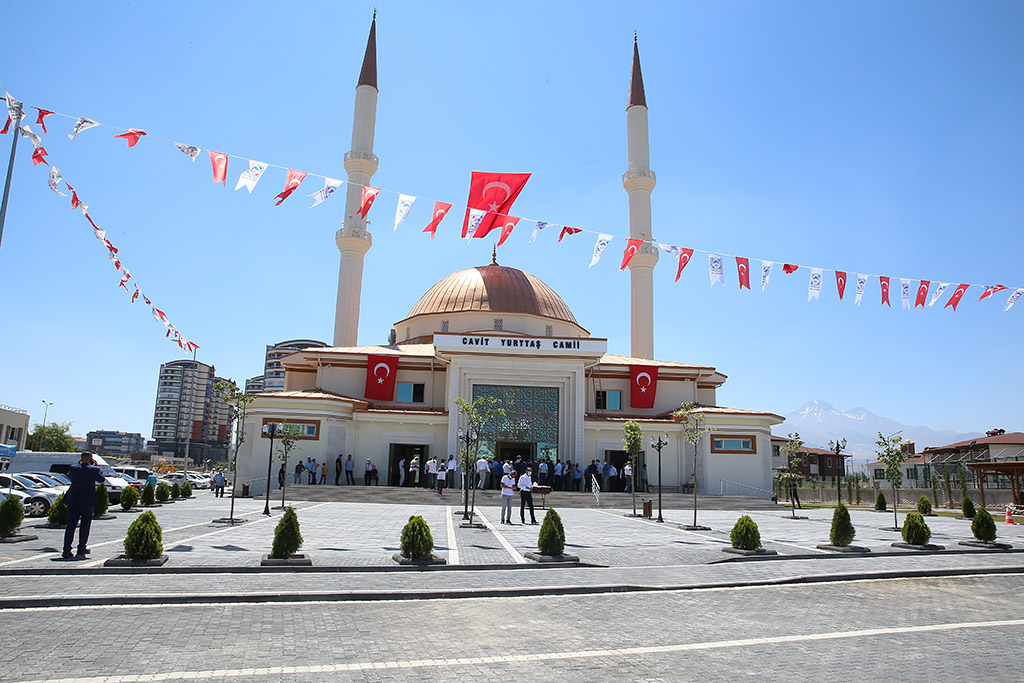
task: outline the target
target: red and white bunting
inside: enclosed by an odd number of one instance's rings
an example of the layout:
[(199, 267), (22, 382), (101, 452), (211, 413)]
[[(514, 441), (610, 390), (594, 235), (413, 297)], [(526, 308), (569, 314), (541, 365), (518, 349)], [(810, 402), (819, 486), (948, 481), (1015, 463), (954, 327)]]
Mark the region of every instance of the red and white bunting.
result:
[(400, 193), (397, 205), (395, 219), (394, 230), (395, 232), (408, 216), (416, 199), (415, 196)]
[(568, 235), (571, 236), (583, 231), (580, 229), (567, 226), (563, 226), (560, 232), (559, 237), (557, 241), (561, 242), (563, 238)]
[(749, 275), (749, 259), (744, 257), (735, 257), (737, 268), (739, 287), (741, 289), (745, 288), (749, 290), (750, 288)]
[(51, 111), (37, 107), (32, 107), (38, 111), (37, 118), (35, 124), (40, 125), (44, 134), (48, 133), (47, 132), (45, 121), (46, 118), (55, 112)]
[(343, 182), (343, 181), (331, 178), (325, 178), (325, 183), (324, 187), (307, 196), (314, 199), (314, 202), (310, 208), (317, 206), (325, 201), (336, 192)]
[(31, 158), (34, 166), (40, 164), (40, 163), (44, 164), (49, 165), (44, 157), (48, 154), (43, 146), (38, 146), (33, 152)]
[(722, 258), (718, 253), (709, 253), (708, 257), (709, 275), (712, 286), (725, 283)]
[(241, 173), (234, 189), (236, 191), (244, 186), (250, 194), (251, 194), (256, 185), (268, 167), (266, 163), (254, 160), (249, 160), (249, 168)]
[(979, 301), (983, 300), (989, 297), (993, 294), (1008, 289), (1008, 287), (1003, 285), (995, 285), (991, 286), (987, 286), (979, 299)]
[(68, 135), (69, 139), (76, 140), (79, 133), (84, 132), (84, 131), (101, 125), (100, 123), (85, 117), (80, 117), (73, 126), (73, 133)]
[(915, 301), (915, 308), (919, 307), (923, 308), (926, 306), (927, 298), (930, 286), (930, 281), (922, 280), (919, 284)]
[(609, 234), (600, 233), (594, 247), (592, 259), (588, 267), (589, 269), (598, 263), (606, 249), (614, 237)]
[(891, 304), (889, 296), (890, 290), (890, 278), (886, 276), (880, 276), (881, 296), (881, 303), (887, 305), (891, 308)]
[(547, 222), (543, 221), (535, 221), (535, 225), (533, 230), (531, 234), (530, 243), (534, 243), (540, 231), (551, 224)]
[(306, 176), (306, 172), (289, 169), (286, 178), (285, 188), (275, 197), (276, 201), (275, 206), (280, 206), (282, 202), (286, 200), (299, 186)]
[(362, 190), (360, 207), (357, 212), (365, 219), (376, 198), (381, 189), (368, 186), (363, 186)]
[(211, 150), (209, 153), (212, 168), (214, 184), (223, 184), (226, 188), (226, 181), (228, 162), (228, 155), (220, 152), (215, 152)]
[(960, 284), (956, 289), (943, 308), (952, 307), (955, 312), (961, 300), (970, 286), (969, 284)]
[(438, 201), (435, 200), (433, 210), (432, 219), (431, 221), (422, 232), (429, 232), (432, 241), (434, 239), (438, 226), (452, 206), (452, 204)]
[(769, 283), (772, 270), (774, 265), (774, 261), (766, 261), (762, 260), (761, 281), (762, 291), (763, 293)]
[(933, 307), (936, 302), (941, 296), (948, 287), (950, 283), (939, 283), (936, 289), (932, 294), (931, 298), (928, 304), (928, 307)]
[(468, 242), (477, 236), (477, 232), (481, 227), (488, 212), (483, 209), (475, 209), (471, 208), (468, 212), (468, 220), (467, 227), (464, 239)]
[(792, 264), (786, 263), (783, 266), (783, 272), (786, 274), (791, 274), (798, 270), (800, 266)]
[(59, 190), (58, 186), (62, 178), (62, 174), (56, 166), (51, 166), (48, 180), (48, 184), (51, 190), (61, 196), (68, 196)]
[(510, 235), (520, 220), (520, 218), (511, 216), (506, 216), (504, 217), (499, 217), (500, 229), (501, 229), (499, 241), (498, 241), (496, 246), (499, 247), (503, 244)]
[(861, 306), (861, 301), (866, 288), (868, 275), (858, 274), (856, 286), (855, 303), (857, 306)]
[(816, 268), (812, 268), (808, 287), (808, 301), (812, 300), (819, 300), (822, 287), (822, 269)]
[(675, 281), (678, 282), (682, 272), (691, 259), (694, 252), (694, 250), (689, 248), (682, 248), (678, 250), (677, 267), (677, 271), (675, 277)]
[(1004, 309), (1004, 312), (1009, 310), (1020, 298), (1024, 293), (1024, 288), (1017, 288), (1013, 292), (1008, 299)]
[(631, 238), (627, 240), (627, 245), (624, 252), (620, 267), (620, 272), (626, 269), (626, 268), (633, 257), (638, 251), (643, 243), (643, 240)]
[(843, 300), (844, 296), (847, 279), (847, 273), (843, 271), (835, 271), (837, 286), (838, 295), (840, 300)]
[(128, 148), (134, 147), (142, 136), (148, 136), (145, 131), (140, 129), (130, 128), (124, 133), (113, 136), (116, 138), (122, 138), (126, 140), (128, 144)]
[(900, 279), (901, 289), (901, 298), (903, 310), (910, 310), (910, 295), (911, 279)]
[(177, 142), (172, 143), (183, 153), (187, 156), (191, 158), (192, 162), (194, 163), (202, 150), (198, 147)]

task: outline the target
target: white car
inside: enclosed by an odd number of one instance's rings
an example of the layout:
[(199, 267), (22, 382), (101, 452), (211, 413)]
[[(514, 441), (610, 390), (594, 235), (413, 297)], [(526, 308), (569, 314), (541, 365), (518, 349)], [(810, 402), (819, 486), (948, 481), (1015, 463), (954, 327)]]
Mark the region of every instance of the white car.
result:
[(44, 473), (32, 472), (23, 472), (18, 475), (32, 480), (41, 485), (64, 493), (70, 488), (70, 484), (65, 484), (59, 480), (51, 476)]
[[(187, 476), (190, 487), (194, 489), (203, 489), (210, 488), (210, 479), (200, 474), (196, 474), (189, 472)], [(180, 484), (184, 481), (185, 477), (182, 472), (173, 472), (163, 475), (163, 480), (170, 485), (176, 483)]]
[(27, 478), (18, 475), (0, 474), (0, 487), (5, 493), (9, 490), (16, 494), (24, 494), (23, 504), (27, 515), (37, 517), (45, 516), (56, 501), (61, 492), (56, 491), (39, 485)]

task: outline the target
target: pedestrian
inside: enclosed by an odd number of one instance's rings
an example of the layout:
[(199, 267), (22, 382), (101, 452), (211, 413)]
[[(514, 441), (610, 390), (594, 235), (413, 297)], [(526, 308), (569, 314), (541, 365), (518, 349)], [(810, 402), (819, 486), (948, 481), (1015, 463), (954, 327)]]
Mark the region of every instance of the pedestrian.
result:
[(601, 468), (602, 479), (601, 486), (601, 491), (610, 491), (610, 479), (612, 466), (605, 460)]
[(438, 463), (436, 457), (432, 456), (426, 464), (426, 468), (427, 480), (426, 484), (428, 488), (434, 488), (436, 487)]
[(335, 486), (340, 485), (340, 479), (343, 469), (344, 465), (342, 455), (339, 453), (336, 459), (335, 464)]
[(298, 485), (301, 481), (302, 474), (304, 470), (304, 466), (301, 459), (296, 464), (293, 475), (293, 484)]
[(542, 485), (548, 485), (548, 473), (549, 469), (547, 460), (545, 459), (540, 462), (538, 470), (538, 482)]
[(459, 489), (460, 487), (459, 474), (461, 469), (457, 464), (454, 456), (450, 454), (447, 466), (448, 477), (447, 482), (448, 487), (454, 489)]
[(319, 484), (326, 484), (328, 471), (328, 466), (326, 460), (321, 464), (321, 474)]
[(525, 507), (529, 506), (531, 517), (531, 524), (535, 525), (539, 522), (536, 521), (532, 496), (532, 492), (533, 484), (531, 476), (532, 468), (527, 467), (523, 475), (519, 479), (517, 484), (521, 497), (521, 505), (520, 509), (521, 521), (525, 526)]
[(437, 463), (436, 478), (436, 484), (438, 495), (443, 497), (443, 489), (445, 488), (447, 473), (447, 465), (443, 460)]
[(489, 464), (484, 456), (480, 456), (477, 461), (476, 466), (478, 481), (477, 488), (484, 490), (487, 480), (487, 476), (490, 470)]
[(311, 485), (316, 485), (317, 481), (317, 474), (319, 470), (319, 466), (317, 460), (313, 457), (311, 466), (309, 472), (309, 478), (308, 483)]
[(283, 488), (285, 484), (286, 474), (286, 467), (284, 463), (282, 463), (277, 476), (279, 486), (279, 490)]
[(151, 484), (154, 489), (158, 486), (158, 478), (154, 472), (150, 472), (146, 479), (146, 484)]
[(398, 471), (399, 477), (398, 486), (403, 488), (405, 480), (405, 459), (401, 458), (398, 464)]
[(577, 492), (581, 492), (581, 486), (583, 478), (583, 472), (582, 463), (574, 463), (573, 473), (574, 481), (573, 486), (573, 490)]
[(370, 459), (367, 459), (364, 468), (364, 485), (368, 486), (373, 485), (376, 479), (376, 468)]
[(515, 461), (512, 466), (516, 473), (516, 476), (519, 477), (525, 472), (528, 465), (523, 460), (521, 456), (517, 456)]
[[(105, 482), (102, 472), (93, 462), (93, 454), (87, 451), (82, 453), (79, 462), (71, 466), (66, 476), (72, 481), (62, 500), (67, 507), (67, 519), (65, 531), (62, 558), (84, 560), (90, 551), (87, 545), (91, 527), (93, 512), (98, 499), (96, 485)], [(72, 555), (71, 550), (76, 528), (78, 528), (79, 540), (76, 555)]]
[(354, 468), (354, 462), (350, 453), (345, 462), (345, 469), (346, 485), (354, 485), (355, 481), (353, 472)]
[(513, 524), (511, 519), (513, 499), (515, 488), (515, 479), (509, 474), (504, 474), (500, 482), (501, 492), (501, 524)]
[(226, 483), (226, 480), (224, 475), (222, 469), (218, 469), (214, 475), (213, 480), (215, 497), (224, 497), (224, 491)]
[(802, 506), (799, 499), (797, 482), (793, 481), (791, 484), (791, 498), (797, 508), (802, 509)]
[(420, 479), (420, 461), (418, 456), (414, 456), (410, 464), (410, 472), (412, 473), (413, 485), (415, 487), (419, 487)]
[(560, 459), (557, 459), (554, 468), (553, 490), (562, 490), (564, 467)]

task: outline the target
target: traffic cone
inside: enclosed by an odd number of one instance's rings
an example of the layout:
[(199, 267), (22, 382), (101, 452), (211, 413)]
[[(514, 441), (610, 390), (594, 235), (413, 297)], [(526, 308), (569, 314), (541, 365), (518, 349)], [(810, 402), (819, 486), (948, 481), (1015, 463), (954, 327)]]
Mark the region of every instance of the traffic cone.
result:
[(1006, 507), (1006, 511), (1005, 524), (1015, 525), (1013, 518), (1012, 513), (1012, 506), (1008, 504)]

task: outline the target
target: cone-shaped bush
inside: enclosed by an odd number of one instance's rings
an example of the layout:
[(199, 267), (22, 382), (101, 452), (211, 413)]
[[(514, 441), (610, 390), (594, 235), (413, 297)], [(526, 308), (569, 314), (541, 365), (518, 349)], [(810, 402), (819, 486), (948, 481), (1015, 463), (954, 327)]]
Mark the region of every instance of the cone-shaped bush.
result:
[(123, 510), (129, 510), (136, 505), (139, 499), (139, 491), (133, 486), (126, 486), (122, 492), (120, 498), (120, 505)]
[(849, 512), (845, 505), (840, 502), (834, 511), (830, 535), (830, 543), (834, 546), (844, 547), (850, 544), (854, 537), (856, 532), (851, 520)]
[(965, 495), (962, 502), (962, 510), (964, 518), (972, 519), (975, 517), (976, 511), (973, 501), (970, 497)]
[(932, 510), (932, 504), (930, 500), (925, 496), (921, 496), (917, 503), (917, 508), (918, 512), (922, 515), (926, 515), (931, 514)]
[(14, 536), (22, 524), (24, 517), (24, 509), (20, 498), (12, 495), (5, 498), (0, 504), (0, 537), (4, 538)]
[(887, 503), (884, 495), (880, 490), (876, 498), (875, 506), (875, 510), (880, 511), (885, 511), (887, 508)]
[(759, 530), (756, 523), (747, 515), (743, 515), (738, 520), (732, 529), (730, 535), (731, 541), (734, 548), (746, 550), (755, 550), (759, 548), (761, 544)]
[(180, 492), (182, 498), (190, 498), (192, 495), (192, 490), (190, 485), (188, 481), (185, 481), (181, 486)]
[(162, 482), (157, 485), (156, 491), (156, 499), (161, 502), (167, 501), (170, 497), (170, 488), (166, 482)]
[(905, 543), (916, 545), (927, 545), (931, 536), (931, 531), (921, 515), (922, 514), (910, 512), (907, 516), (902, 529), (902, 536)]
[(96, 488), (97, 492), (97, 501), (94, 507), (93, 514), (94, 517), (100, 517), (104, 515), (109, 508), (109, 496), (106, 487), (104, 483), (99, 483)]
[(976, 539), (984, 542), (991, 543), (996, 539), (996, 525), (991, 515), (984, 508), (980, 508), (973, 518), (971, 527), (972, 532)]
[(292, 507), (287, 507), (281, 519), (275, 529), (272, 549), (270, 557), (276, 559), (288, 559), (301, 548), (303, 541), (296, 512)]
[(857, 505), (861, 505), (861, 489), (860, 485), (859, 480), (855, 483), (855, 502)]
[(434, 545), (433, 539), (428, 525), (421, 516), (410, 516), (409, 520), (403, 528), (401, 536), (401, 554), (408, 558), (427, 558), (431, 556)]
[(158, 558), (163, 554), (162, 537), (162, 529), (152, 511), (146, 511), (134, 520), (128, 528), (124, 543), (125, 555), (131, 559), (145, 560)]
[(154, 488), (152, 483), (147, 483), (142, 490), (141, 499), (141, 504), (144, 506), (152, 506), (156, 501)]
[(170, 495), (172, 499), (177, 499), (181, 497), (181, 485), (176, 482), (170, 487)]
[(564, 530), (559, 514), (552, 508), (547, 511), (541, 526), (538, 539), (538, 550), (541, 555), (560, 557), (564, 552), (565, 542)]
[(68, 514), (68, 510), (67, 506), (63, 501), (63, 494), (60, 494), (57, 499), (51, 507), (48, 516), (48, 523), (57, 526), (63, 526), (67, 524)]

